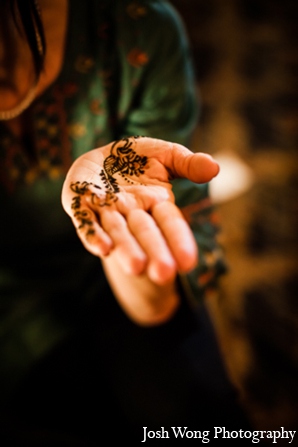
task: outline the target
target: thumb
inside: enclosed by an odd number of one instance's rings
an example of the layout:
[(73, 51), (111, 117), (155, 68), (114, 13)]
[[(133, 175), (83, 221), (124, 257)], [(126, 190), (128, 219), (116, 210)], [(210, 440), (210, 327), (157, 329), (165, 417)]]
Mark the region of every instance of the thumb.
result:
[(173, 144), (170, 159), (167, 164), (172, 176), (177, 177), (186, 178), (196, 183), (206, 183), (213, 179), (219, 172), (219, 165), (209, 154), (201, 153), (193, 153), (182, 145), (177, 144)]

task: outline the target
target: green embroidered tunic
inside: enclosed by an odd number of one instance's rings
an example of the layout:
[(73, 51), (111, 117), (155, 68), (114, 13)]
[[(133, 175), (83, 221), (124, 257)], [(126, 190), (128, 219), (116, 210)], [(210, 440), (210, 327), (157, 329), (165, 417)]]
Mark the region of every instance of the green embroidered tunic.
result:
[[(20, 141), (0, 122), (0, 193), (1, 207), (0, 232), (0, 294), (1, 304), (0, 337), (1, 387), (9, 391), (36, 362), (75, 328), (95, 294), (96, 284), (105, 281), (98, 259), (86, 252), (77, 237), (71, 221), (62, 209), (60, 196), (64, 177), (73, 160), (85, 152), (125, 136), (145, 135), (177, 142), (187, 145), (197, 119), (197, 104), (193, 72), (189, 56), (189, 49), (182, 23), (168, 2), (161, 0), (70, 0), (67, 39), (63, 66), (58, 78), (32, 105), (26, 113), (28, 134)], [(200, 266), (188, 276), (190, 290), (198, 301), (206, 287), (213, 283), (220, 266), (210, 205), (207, 194), (207, 185), (194, 185), (185, 180), (174, 181), (175, 195), (195, 233), (200, 248)]]

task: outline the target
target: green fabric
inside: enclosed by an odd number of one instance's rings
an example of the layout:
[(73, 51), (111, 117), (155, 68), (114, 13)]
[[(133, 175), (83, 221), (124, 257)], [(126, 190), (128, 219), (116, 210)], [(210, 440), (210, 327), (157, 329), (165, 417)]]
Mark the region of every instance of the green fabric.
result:
[[(1, 300), (0, 351), (2, 370), (1, 379), (5, 386), (9, 381), (12, 387), (42, 354), (47, 352), (76, 326), (81, 312), (93, 293), (94, 268), (98, 268), (99, 261), (84, 250), (68, 217), (62, 209), (60, 195), (64, 177), (73, 160), (86, 151), (128, 135), (145, 135), (174, 141), (187, 145), (198, 116), (195, 86), (188, 46), (182, 23), (168, 2), (160, 0), (128, 1), (124, 0), (88, 1), (71, 0), (64, 66), (58, 78), (31, 107), (27, 113), (29, 137), (25, 144), (10, 134), (4, 124), (0, 122), (0, 197), (2, 208), (0, 223), (0, 294)], [(214, 238), (215, 228), (209, 221), (210, 209), (209, 205), (200, 214), (204, 219), (189, 218), (200, 246), (200, 269), (188, 276), (193, 294), (199, 299), (206, 286), (198, 281), (199, 275), (209, 267), (203, 254), (213, 252), (216, 247)], [(203, 200), (207, 195), (207, 185), (194, 185), (187, 181), (174, 181), (174, 189), (177, 201), (180, 207)]]

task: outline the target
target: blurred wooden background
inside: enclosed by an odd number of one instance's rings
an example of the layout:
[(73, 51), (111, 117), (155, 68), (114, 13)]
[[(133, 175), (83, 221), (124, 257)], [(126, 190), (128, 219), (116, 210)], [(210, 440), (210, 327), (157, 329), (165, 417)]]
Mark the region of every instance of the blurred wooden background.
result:
[(191, 41), (201, 105), (201, 114), (193, 140), (194, 149), (211, 153), (223, 163), (220, 183), (211, 188), (221, 222), (220, 241), (224, 247), (230, 271), (222, 280), (219, 296), (209, 298), (208, 303), (219, 337), (230, 376), (241, 392), (242, 399), (257, 427), (264, 430), (276, 427), (298, 427), (298, 265), (297, 261), (298, 241), (298, 56), (298, 2), (293, 0), (172, 0), (183, 18)]

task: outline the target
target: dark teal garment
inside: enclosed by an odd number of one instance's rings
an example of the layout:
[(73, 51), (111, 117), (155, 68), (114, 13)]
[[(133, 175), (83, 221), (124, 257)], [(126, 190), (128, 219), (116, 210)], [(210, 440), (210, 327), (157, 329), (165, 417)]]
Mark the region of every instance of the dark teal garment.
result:
[[(179, 18), (168, 2), (160, 0), (141, 0), (137, 2), (125, 0), (70, 0), (68, 26), (64, 63), (59, 77), (23, 115), (27, 122), (28, 135), (21, 141), (9, 133), (4, 123), (0, 123), (0, 196), (2, 212), (0, 223), (0, 287), (1, 307), (0, 340), (1, 384), (7, 390), (15, 385), (35, 363), (78, 326), (81, 316), (95, 297), (100, 300), (100, 283), (105, 281), (99, 260), (87, 253), (76, 236), (73, 226), (61, 205), (61, 189), (65, 175), (74, 159), (86, 151), (127, 135), (145, 135), (177, 142), (187, 145), (198, 116), (194, 78), (185, 31)], [(211, 208), (208, 198), (207, 185), (195, 185), (184, 180), (173, 182), (177, 204), (185, 209), (185, 215), (193, 229), (200, 248), (200, 266), (187, 277), (190, 292), (197, 300), (201, 299), (205, 289), (213, 284), (220, 267), (220, 258), (215, 236), (216, 228), (211, 222)]]

